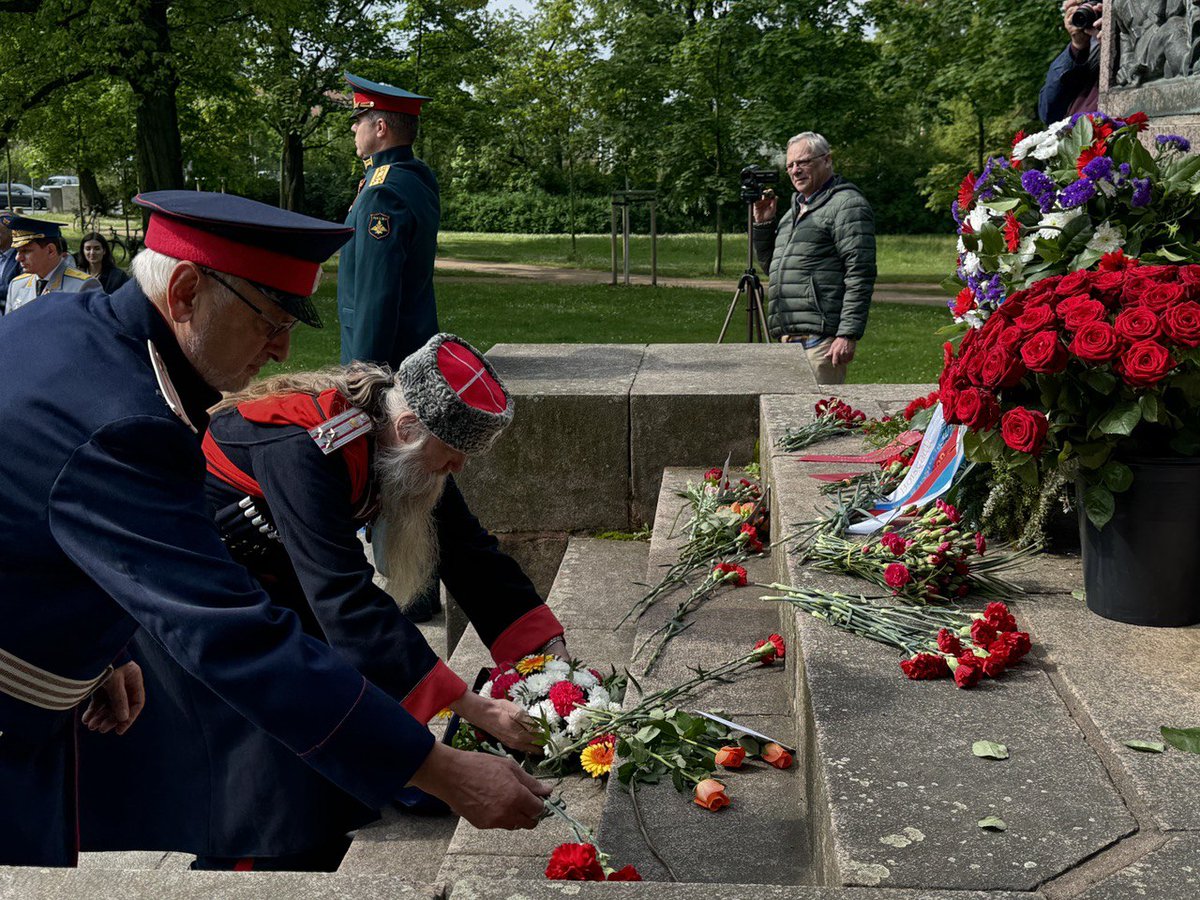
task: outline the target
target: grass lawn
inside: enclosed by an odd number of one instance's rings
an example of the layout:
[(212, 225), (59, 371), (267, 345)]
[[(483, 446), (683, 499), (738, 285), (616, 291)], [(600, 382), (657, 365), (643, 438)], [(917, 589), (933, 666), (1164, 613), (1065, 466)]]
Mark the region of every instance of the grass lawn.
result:
[[(617, 287), (584, 285), (548, 285), (515, 280), (510, 283), (443, 282), (437, 287), (441, 328), (460, 335), (483, 351), (501, 342), (563, 343), (648, 343), (715, 342), (732, 293), (682, 288)], [(934, 307), (876, 304), (871, 311), (870, 326), (848, 375), (853, 383), (934, 381), (941, 368), (941, 338), (934, 332), (949, 321), (944, 310)], [(319, 331), (302, 326), (293, 331), (292, 354), (282, 368), (298, 371), (337, 363), (339, 350), (334, 283), (326, 281), (316, 297), (326, 327)], [(740, 341), (745, 333), (745, 312), (740, 309), (730, 326), (731, 337)]]
[[(576, 253), (571, 254), (569, 235), (535, 235), (440, 232), (438, 255), (463, 259), (609, 270), (611, 266), (610, 236), (606, 235), (578, 235)], [(877, 238), (879, 280), (883, 282), (940, 282), (954, 267), (955, 237), (945, 235), (882, 235)], [(658, 270), (660, 275), (671, 277), (712, 277), (716, 243), (714, 234), (661, 235), (658, 242)], [(736, 275), (745, 268), (746, 238), (744, 234), (731, 234), (724, 237), (724, 275)], [(645, 235), (632, 235), (631, 240), (631, 272), (646, 274), (650, 272), (650, 238)]]

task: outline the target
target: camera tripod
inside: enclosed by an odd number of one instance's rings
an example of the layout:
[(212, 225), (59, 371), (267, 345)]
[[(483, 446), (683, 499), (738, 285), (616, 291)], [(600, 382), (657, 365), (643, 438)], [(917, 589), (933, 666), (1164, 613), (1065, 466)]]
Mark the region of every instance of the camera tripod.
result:
[(747, 200), (747, 226), (748, 248), (747, 268), (740, 278), (739, 283), (730, 303), (724, 322), (717, 340), (718, 344), (723, 343), (732, 318), (741, 298), (745, 297), (747, 317), (747, 342), (769, 342), (766, 318), (766, 301), (764, 288), (754, 266), (753, 257), (753, 200)]

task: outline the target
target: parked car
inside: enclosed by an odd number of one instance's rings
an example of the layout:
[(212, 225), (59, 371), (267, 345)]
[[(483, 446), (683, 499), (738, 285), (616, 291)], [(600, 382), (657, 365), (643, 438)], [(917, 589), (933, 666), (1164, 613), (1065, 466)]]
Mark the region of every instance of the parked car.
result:
[(43, 191), (35, 191), (30, 185), (18, 183), (0, 183), (0, 206), (10, 205), (14, 208), (20, 207), (34, 209), (47, 209), (50, 198), (49, 194)]
[(71, 175), (53, 175), (48, 178), (44, 184), (38, 187), (37, 191), (48, 192), (52, 187), (75, 186), (79, 186), (79, 180), (77, 176)]

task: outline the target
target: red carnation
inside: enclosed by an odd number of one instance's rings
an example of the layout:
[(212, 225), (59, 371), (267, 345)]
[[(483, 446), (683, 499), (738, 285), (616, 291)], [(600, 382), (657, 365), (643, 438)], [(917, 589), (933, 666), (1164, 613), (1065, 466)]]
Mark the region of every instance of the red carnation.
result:
[(983, 675), (983, 668), (972, 654), (970, 662), (961, 656), (954, 671), (954, 680), (957, 687), (963, 689), (967, 689), (976, 685), (981, 679)]
[(749, 523), (743, 523), (740, 529), (740, 534), (746, 535), (746, 550), (750, 553), (759, 553), (763, 552), (764, 546), (762, 542), (759, 538), (757, 528)]
[(989, 622), (985, 619), (975, 619), (972, 624), (970, 630), (972, 641), (979, 647), (986, 648), (997, 636), (997, 629)]
[(919, 653), (912, 657), (901, 661), (900, 665), (907, 677), (912, 680), (927, 680), (943, 678), (950, 674), (949, 664), (941, 654)]
[(1020, 225), (1018, 221), (1011, 211), (1005, 213), (1005, 224), (1003, 228), (1003, 235), (1005, 239), (1008, 252), (1015, 253), (1019, 249), (1021, 237)]
[(985, 555), (986, 545), (985, 535), (981, 532), (976, 532), (975, 537), (975, 545), (977, 554), (981, 556)]
[(713, 467), (705, 472), (703, 478), (704, 481), (713, 485), (718, 485), (720, 481), (722, 473), (722, 469), (719, 467)]
[(548, 692), (548, 696), (555, 710), (561, 717), (566, 718), (575, 708), (583, 703), (586, 697), (580, 687), (569, 681), (564, 680), (553, 685)]
[(1200, 346), (1200, 304), (1193, 301), (1185, 301), (1168, 309), (1164, 315), (1163, 323), (1167, 334), (1170, 338), (1180, 344), (1190, 347)]
[(739, 565), (723, 562), (716, 565), (712, 572), (714, 580), (718, 580), (726, 582), (733, 582), (736, 587), (744, 587), (747, 583), (747, 574), (745, 569)]
[(975, 177), (973, 172), (969, 172), (964, 178), (960, 184), (957, 197), (959, 214), (965, 215), (968, 211), (974, 199), (975, 181)]
[(642, 878), (633, 865), (626, 865), (621, 869), (610, 873), (607, 877), (606, 881), (623, 881), (627, 882), (642, 881)]
[(1075, 334), (1068, 349), (1082, 361), (1095, 364), (1104, 363), (1114, 358), (1120, 352), (1121, 340), (1113, 327), (1106, 322), (1089, 322), (1081, 327)]
[(945, 628), (941, 628), (937, 635), (936, 640), (939, 650), (945, 653), (957, 656), (963, 652), (963, 647), (958, 637), (952, 632)]
[(1068, 354), (1056, 331), (1038, 331), (1027, 340), (1021, 350), (1021, 358), (1030, 371), (1037, 373), (1054, 374), (1066, 369), (1068, 361)]
[(1154, 385), (1165, 377), (1176, 364), (1167, 349), (1153, 340), (1145, 340), (1134, 343), (1122, 354), (1116, 367), (1127, 384), (1134, 387), (1146, 387)]
[(1031, 641), (1028, 632), (1013, 631), (1000, 634), (998, 640), (1008, 645), (1008, 656), (1010, 665), (1014, 665), (1022, 659), (1031, 649)]
[(909, 546), (909, 542), (898, 534), (894, 532), (889, 532), (880, 537), (880, 544), (898, 557), (903, 555)]
[(605, 881), (604, 872), (598, 860), (596, 848), (592, 844), (580, 843), (564, 843), (553, 851), (545, 872), (546, 878), (554, 880)]
[(784, 659), (786, 654), (786, 647), (783, 638), (778, 634), (773, 633), (765, 640), (761, 640), (756, 643), (754, 649), (757, 650), (769, 646), (771, 649), (766, 652), (762, 657), (761, 661), (763, 665), (769, 665), (777, 659)]
[(997, 640), (988, 645), (988, 656), (983, 658), (983, 670), (985, 675), (990, 678), (999, 677), (1005, 670), (1009, 664), (1008, 647), (1005, 642)]
[(1099, 262), (1098, 267), (1100, 271), (1116, 271), (1128, 268), (1132, 268), (1140, 266), (1140, 260), (1133, 257), (1126, 257), (1122, 248), (1112, 252), (1106, 253), (1102, 256)]
[(524, 680), (521, 675), (515, 672), (511, 672), (499, 676), (493, 680), (491, 691), (491, 696), (496, 699), (509, 699), (508, 693), (512, 686)]
[(988, 604), (984, 612), (984, 620), (990, 624), (998, 631), (1016, 631), (1016, 621), (1006, 604), (999, 601), (995, 601)]
[(1114, 329), (1119, 336), (1131, 342), (1157, 337), (1161, 332), (1161, 322), (1155, 312), (1146, 306), (1136, 305), (1123, 308), (1114, 321)]
[(911, 582), (912, 578), (910, 571), (906, 566), (900, 563), (891, 563), (885, 569), (884, 577), (886, 584), (894, 589), (898, 589), (906, 585)]
[(1040, 455), (1044, 441), (1048, 431), (1048, 421), (1042, 412), (1018, 406), (1005, 413), (1001, 420), (1001, 436), (1007, 446), (1018, 452), (1030, 454), (1035, 456)]

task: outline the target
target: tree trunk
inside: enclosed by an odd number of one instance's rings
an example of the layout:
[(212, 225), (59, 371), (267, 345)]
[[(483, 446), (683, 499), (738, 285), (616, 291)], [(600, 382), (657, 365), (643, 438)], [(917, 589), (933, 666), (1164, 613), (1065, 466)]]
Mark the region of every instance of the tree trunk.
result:
[(82, 205), (85, 210), (90, 209), (107, 210), (108, 204), (98, 184), (94, 171), (89, 168), (79, 167), (78, 172)]
[(151, 0), (138, 12), (142, 18), (141, 23), (153, 41), (159, 64), (148, 70), (130, 67), (125, 73), (135, 98), (136, 151), (139, 191), (148, 191), (184, 188), (184, 184), (176, 92), (178, 85), (178, 75), (175, 69), (167, 14), (170, 0)]
[(305, 203), (304, 148), (302, 136), (294, 130), (290, 130), (285, 137), (282, 149), (280, 167), (280, 190), (279, 203), (282, 208), (294, 211), (302, 211)]

